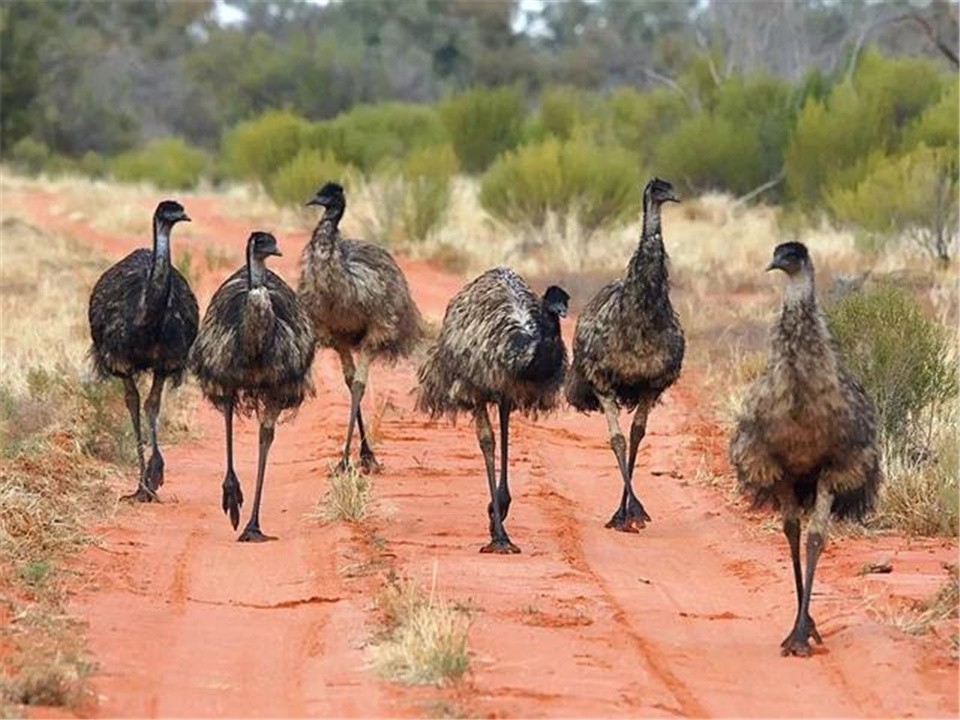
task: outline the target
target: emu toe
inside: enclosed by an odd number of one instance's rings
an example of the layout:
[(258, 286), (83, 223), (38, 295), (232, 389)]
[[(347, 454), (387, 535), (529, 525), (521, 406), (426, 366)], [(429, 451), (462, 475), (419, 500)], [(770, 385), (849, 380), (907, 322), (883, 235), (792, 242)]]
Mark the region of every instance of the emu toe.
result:
[(507, 554), (517, 554), (521, 553), (520, 548), (512, 543), (507, 537), (500, 539), (495, 539), (485, 546), (480, 549), (480, 553)]
[(257, 543), (277, 540), (277, 537), (263, 534), (259, 528), (259, 527), (248, 525), (238, 538), (238, 542), (250, 542)]
[(647, 522), (651, 521), (651, 518), (637, 498), (631, 497), (628, 501), (626, 511), (622, 506), (615, 512), (610, 521), (605, 524), (606, 528), (617, 530), (621, 532), (634, 533), (639, 533), (640, 529), (644, 528)]
[(822, 639), (817, 630), (814, 621), (808, 616), (805, 621), (798, 622), (789, 635), (785, 638), (781, 644), (781, 655), (788, 656), (809, 657), (813, 652), (808, 640), (812, 637), (817, 644), (822, 644)]
[(156, 450), (149, 459), (145, 473), (145, 483), (149, 489), (155, 492), (164, 484), (164, 468), (165, 464), (162, 455)]
[(342, 475), (350, 470), (353, 466), (351, 462), (347, 459), (341, 459), (337, 464), (330, 472), (330, 476)]
[(222, 486), (222, 509), (228, 516), (234, 530), (236, 530), (239, 524), (240, 509), (243, 503), (243, 495), (238, 479), (233, 471), (228, 471)]
[(377, 460), (372, 450), (366, 449), (361, 449), (360, 456), (360, 463), (362, 474), (379, 474), (383, 468), (382, 464)]
[(143, 503), (156, 502), (161, 502), (155, 491), (149, 487), (141, 480), (135, 492), (127, 495), (121, 496), (120, 500), (128, 502), (139, 502)]

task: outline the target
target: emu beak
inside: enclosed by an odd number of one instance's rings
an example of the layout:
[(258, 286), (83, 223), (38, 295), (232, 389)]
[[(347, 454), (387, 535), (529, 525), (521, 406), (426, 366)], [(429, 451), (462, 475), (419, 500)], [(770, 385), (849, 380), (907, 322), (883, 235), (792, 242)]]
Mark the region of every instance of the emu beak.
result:
[(183, 213), (180, 217), (180, 221), (192, 222), (191, 218), (185, 213)]
[(321, 200), (315, 196), (308, 200), (305, 204), (305, 206), (320, 205), (322, 206), (323, 204)]
[(278, 249), (273, 249), (269, 254), (274, 256), (281, 257), (282, 257), (282, 252)]
[(558, 313), (559, 317), (563, 318), (567, 318), (568, 310), (566, 306), (564, 306), (558, 309)]
[(676, 192), (672, 192), (671, 195), (666, 198), (667, 201), (675, 202), (676, 203), (680, 203), (681, 201), (681, 197)]
[(782, 269), (782, 267), (778, 264), (776, 260), (772, 260), (765, 269), (765, 272), (769, 272), (778, 269)]

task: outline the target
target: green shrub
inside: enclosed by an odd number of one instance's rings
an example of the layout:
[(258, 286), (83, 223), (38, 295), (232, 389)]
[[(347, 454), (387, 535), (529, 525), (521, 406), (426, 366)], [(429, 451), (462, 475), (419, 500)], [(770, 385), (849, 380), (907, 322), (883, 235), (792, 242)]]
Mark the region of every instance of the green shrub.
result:
[(852, 188), (836, 187), (828, 190), (827, 203), (834, 216), (842, 222), (852, 223), (862, 228), (874, 242), (884, 242), (901, 235), (909, 237), (936, 259), (948, 261), (956, 241), (958, 214), (958, 172), (956, 150), (952, 148), (930, 148), (922, 144), (900, 157), (877, 155), (868, 163), (868, 175)]
[(462, 169), (468, 173), (475, 174), (484, 171), (498, 155), (515, 147), (521, 139), (525, 112), (523, 100), (518, 90), (513, 87), (502, 87), (497, 89), (475, 88), (451, 97), (441, 103), (440, 114)]
[(904, 147), (912, 148), (922, 143), (930, 147), (950, 147), (956, 155), (960, 133), (960, 118), (956, 109), (960, 103), (960, 86), (956, 82), (948, 83), (948, 89), (944, 92), (939, 101), (929, 106), (925, 111), (904, 133)]
[(222, 143), (223, 168), (228, 176), (256, 181), (265, 187), (278, 169), (287, 163), (299, 152), (302, 142), (302, 135), (308, 127), (307, 121), (292, 113), (285, 111), (268, 111), (257, 118), (238, 124), (224, 135)]
[(386, 102), (373, 105), (358, 106), (332, 120), (312, 124), (304, 130), (303, 141), (306, 146), (331, 152), (341, 163), (352, 165), (368, 174), (385, 160), (402, 158), (415, 149), (444, 143), (446, 138), (438, 112), (434, 107), (409, 103)]
[(341, 164), (332, 154), (316, 149), (304, 148), (272, 175), (266, 185), (267, 193), (279, 205), (302, 206), (317, 190), (325, 181), (336, 181), (348, 185), (347, 178), (352, 171), (351, 167)]
[(623, 149), (612, 147), (598, 147), (582, 141), (561, 142), (551, 137), (542, 143), (525, 146), (498, 159), (483, 177), (480, 198), (482, 205), (495, 216), (510, 223), (535, 226), (543, 224), (549, 211), (561, 213), (575, 212), (587, 232), (625, 219), (636, 206), (640, 174), (634, 162)]
[(829, 326), (837, 340), (842, 362), (861, 382), (876, 404), (879, 430), (885, 447), (896, 452), (905, 450), (928, 449), (930, 418), (937, 415), (958, 393), (957, 365), (953, 353), (955, 342), (948, 330), (926, 316), (916, 300), (904, 290), (890, 285), (884, 285), (872, 291), (847, 295), (828, 309)]
[(111, 171), (116, 178), (123, 181), (139, 182), (144, 181), (153, 183), (160, 188), (181, 190), (196, 187), (207, 165), (207, 157), (203, 151), (191, 146), (180, 138), (163, 138), (151, 141), (139, 150), (126, 152), (114, 158), (111, 163)]
[(93, 151), (87, 151), (77, 162), (77, 168), (81, 174), (95, 178), (101, 178), (106, 176), (109, 171), (109, 162), (101, 155)]
[(540, 135), (541, 141), (549, 134), (561, 140), (568, 140), (572, 138), (579, 127), (588, 121), (591, 111), (592, 100), (587, 93), (577, 88), (568, 86), (554, 86), (544, 90), (541, 96), (534, 136)]
[(642, 93), (631, 88), (619, 88), (607, 102), (606, 112), (609, 116), (613, 143), (631, 150), (640, 161), (641, 166), (650, 166), (654, 159), (654, 149), (662, 137), (675, 129), (682, 121), (690, 116), (690, 109), (680, 94), (666, 89), (657, 89)]
[(17, 141), (10, 150), (9, 157), (12, 164), (21, 171), (34, 175), (39, 174), (44, 168), (50, 157), (50, 152), (47, 145), (28, 136)]
[(406, 239), (417, 241), (425, 239), (433, 229), (441, 223), (449, 206), (452, 180), (458, 169), (456, 155), (450, 145), (416, 149), (405, 159), (403, 167), (403, 175), (405, 186), (405, 195), (402, 213), (402, 225)]

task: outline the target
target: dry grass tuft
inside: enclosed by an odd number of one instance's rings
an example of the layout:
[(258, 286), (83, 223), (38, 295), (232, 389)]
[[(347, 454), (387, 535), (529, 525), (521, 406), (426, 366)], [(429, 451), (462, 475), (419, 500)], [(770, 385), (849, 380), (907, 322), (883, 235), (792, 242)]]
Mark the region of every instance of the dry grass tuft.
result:
[(383, 616), (386, 628), (382, 639), (374, 648), (374, 664), (383, 676), (413, 684), (439, 684), (460, 679), (469, 667), (467, 644), (469, 618), (462, 608), (436, 597), (436, 576), (429, 595), (411, 580), (391, 575), (378, 600), (378, 606)]
[[(879, 620), (911, 635), (925, 635), (943, 621), (957, 618), (960, 613), (960, 582), (958, 582), (958, 568), (953, 564), (949, 569), (949, 577), (937, 593), (924, 602), (916, 603), (912, 605), (874, 609), (874, 613)], [(951, 636), (951, 640), (955, 648), (956, 641)]]
[(345, 470), (333, 470), (329, 476), (329, 489), (321, 500), (312, 516), (317, 517), (326, 522), (341, 520), (349, 522), (358, 522), (367, 517), (370, 509), (372, 486), (369, 478), (351, 465)]

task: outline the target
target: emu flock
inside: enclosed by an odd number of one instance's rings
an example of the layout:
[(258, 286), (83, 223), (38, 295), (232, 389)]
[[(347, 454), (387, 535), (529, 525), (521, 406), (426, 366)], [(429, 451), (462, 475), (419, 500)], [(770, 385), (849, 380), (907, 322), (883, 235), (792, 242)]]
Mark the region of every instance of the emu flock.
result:
[[(388, 251), (373, 243), (343, 237), (339, 227), (347, 206), (343, 187), (327, 181), (306, 204), (324, 209), (301, 259), (301, 275), (296, 292), (265, 263), (281, 253), (275, 236), (256, 230), (247, 238), (246, 262), (218, 287), (200, 323), (197, 301), (187, 281), (170, 262), (173, 225), (191, 221), (181, 204), (166, 199), (153, 214), (153, 251), (140, 248), (107, 270), (92, 289), (89, 306), (92, 358), (100, 376), (121, 378), (137, 444), (139, 475), (136, 489), (125, 498), (141, 502), (157, 501), (165, 470), (157, 435), (162, 392), (167, 379), (177, 385), (188, 370), (195, 375), (204, 396), (225, 418), (226, 469), (222, 485), (222, 507), (236, 531), (244, 498), (233, 464), (233, 415), (256, 416), (260, 424), (257, 476), (252, 511), (239, 541), (256, 542), (274, 539), (260, 529), (260, 511), (267, 461), (277, 421), (314, 392), (310, 371), (317, 346), (337, 352), (351, 400), (343, 449), (334, 472), (352, 472), (351, 445), (355, 429), (359, 436), (359, 472), (380, 472), (360, 409), (372, 361), (408, 358), (424, 341), (423, 323), (402, 270)], [(434, 417), (471, 413), (484, 462), (489, 492), (488, 514), (490, 541), (480, 552), (506, 554), (521, 552), (504, 529), (511, 502), (509, 483), (509, 420), (514, 411), (533, 418), (556, 409), (564, 398), (576, 411), (603, 413), (623, 488), (607, 528), (637, 534), (651, 518), (633, 487), (636, 461), (651, 410), (680, 374), (685, 348), (684, 334), (672, 304), (660, 208), (680, 198), (670, 183), (654, 177), (643, 190), (641, 237), (622, 277), (605, 285), (585, 306), (576, 323), (571, 361), (560, 331), (570, 297), (561, 287), (550, 286), (539, 296), (518, 273), (506, 267), (492, 268), (469, 283), (450, 300), (437, 338), (427, 350), (418, 373), (417, 409)], [(802, 243), (777, 245), (767, 270), (781, 270), (787, 276), (780, 315), (771, 333), (768, 367), (750, 389), (729, 446), (741, 490), (779, 508), (792, 559), (797, 598), (796, 624), (781, 645), (783, 655), (807, 656), (820, 637), (809, 610), (815, 570), (832, 516), (860, 518), (873, 506), (881, 476), (873, 406), (860, 384), (841, 366), (815, 292), (813, 262)], [(149, 370), (153, 381), (144, 405), (152, 454), (145, 460), (138, 378)], [(811, 515), (807, 536), (805, 574), (800, 555), (800, 521), (807, 510)], [(499, 481), (496, 470), (496, 442), (488, 408), (497, 407), (500, 433)], [(628, 441), (620, 429), (620, 410), (633, 411)]]

